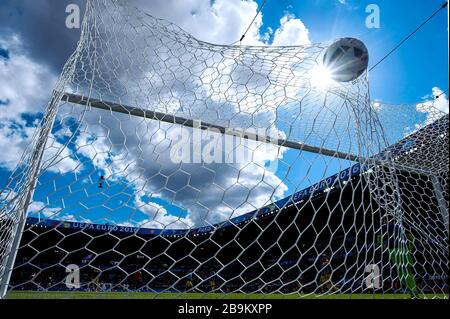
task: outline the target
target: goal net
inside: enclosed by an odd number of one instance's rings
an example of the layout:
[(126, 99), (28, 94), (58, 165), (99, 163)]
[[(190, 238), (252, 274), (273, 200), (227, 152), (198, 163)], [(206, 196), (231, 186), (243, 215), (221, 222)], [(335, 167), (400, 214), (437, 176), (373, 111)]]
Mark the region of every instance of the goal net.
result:
[(339, 83), (328, 80), (320, 66), (327, 44), (282, 47), (230, 46), (201, 42), (169, 22), (155, 18), (116, 0), (88, 0), (79, 45), (66, 64), (31, 143), (0, 195), (0, 295), (22, 291), (51, 291), (75, 294), (85, 292), (162, 295), (192, 293), (215, 294), (283, 294), (320, 296), (334, 294), (402, 294), (437, 297), (448, 295), (448, 111), (436, 105), (446, 98), (417, 105), (389, 105), (370, 101), (366, 74), (353, 82)]

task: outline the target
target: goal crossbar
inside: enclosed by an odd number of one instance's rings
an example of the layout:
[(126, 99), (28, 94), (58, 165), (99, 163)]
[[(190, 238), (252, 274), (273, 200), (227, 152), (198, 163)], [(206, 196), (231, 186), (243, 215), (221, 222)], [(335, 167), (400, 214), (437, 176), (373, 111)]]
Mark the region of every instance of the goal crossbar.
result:
[[(182, 117), (136, 107), (108, 101), (106, 101), (65, 92), (62, 96), (61, 100), (70, 103), (125, 114), (168, 123), (181, 125), (187, 127), (205, 130), (214, 129), (222, 134), (240, 137), (246, 139), (275, 145), (293, 149), (322, 155), (351, 161), (356, 162), (363, 162), (369, 159), (352, 154), (341, 152), (321, 147), (318, 147), (296, 141), (260, 135), (245, 131), (229, 128), (219, 125), (197, 120), (194, 120)], [(389, 163), (402, 171), (409, 171), (414, 172), (420, 175), (433, 175), (433, 173), (426, 170), (398, 163)], [(371, 158), (374, 163), (383, 166), (387, 165), (384, 160)]]
[(164, 113), (121, 104), (78, 95), (65, 92), (61, 99), (66, 102), (116, 112), (158, 121), (174, 124), (182, 125), (182, 126), (204, 130), (212, 129), (226, 135), (235, 136), (250, 140), (273, 144), (279, 146), (318, 154), (358, 162), (361, 158), (355, 155), (328, 149), (326, 148), (309, 145), (305, 143), (255, 134), (250, 132), (230, 128), (202, 121), (198, 121)]

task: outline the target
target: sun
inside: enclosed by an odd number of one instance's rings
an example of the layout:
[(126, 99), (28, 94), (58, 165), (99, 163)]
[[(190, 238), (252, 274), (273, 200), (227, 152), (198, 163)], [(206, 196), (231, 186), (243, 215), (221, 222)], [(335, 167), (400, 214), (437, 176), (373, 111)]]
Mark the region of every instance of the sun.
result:
[(311, 85), (313, 88), (317, 88), (322, 90), (326, 90), (334, 81), (332, 77), (332, 71), (322, 64), (318, 64), (311, 69), (310, 80)]

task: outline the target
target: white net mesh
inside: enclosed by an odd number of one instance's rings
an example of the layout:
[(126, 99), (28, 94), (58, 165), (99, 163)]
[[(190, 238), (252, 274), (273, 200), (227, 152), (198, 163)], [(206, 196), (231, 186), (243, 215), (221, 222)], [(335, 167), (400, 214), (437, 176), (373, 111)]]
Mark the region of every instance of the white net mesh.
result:
[[(396, 106), (369, 102), (366, 75), (351, 83), (328, 82), (319, 72), (325, 45), (279, 47), (223, 46), (201, 42), (167, 21), (160, 20), (115, 1), (88, 1), (79, 46), (66, 65), (36, 135), (2, 193), (0, 220), (0, 274), (2, 294), (9, 290), (82, 291), (124, 291), (124, 295), (137, 292), (153, 294), (197, 292), (206, 293), (285, 294), (310, 295), (364, 293), (377, 294), (406, 293), (416, 296), (442, 296), (448, 292), (448, 115), (429, 103), (416, 106)], [(77, 275), (68, 281), (68, 273)]]

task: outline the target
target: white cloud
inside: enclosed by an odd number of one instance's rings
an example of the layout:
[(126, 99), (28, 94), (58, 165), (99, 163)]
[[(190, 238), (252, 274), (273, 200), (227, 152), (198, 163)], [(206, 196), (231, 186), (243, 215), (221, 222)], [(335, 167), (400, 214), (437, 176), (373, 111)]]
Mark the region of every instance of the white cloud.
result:
[[(29, 126), (23, 119), (19, 118), (16, 120), (3, 120), (0, 124), (0, 167), (4, 168), (10, 171), (14, 170), (21, 160), (25, 150), (28, 149), (28, 154), (32, 153), (30, 147), (32, 142), (32, 138), (35, 131), (35, 126)], [(57, 141), (51, 133), (47, 142), (42, 163), (44, 170), (47, 166), (51, 172), (63, 174), (65, 173), (78, 171), (81, 167), (76, 160), (72, 157), (73, 155), (70, 150)]]
[(281, 18), (280, 23), (280, 27), (275, 31), (273, 40), (272, 45), (277, 46), (300, 45), (307, 45), (311, 44), (309, 37), (309, 31), (300, 19), (296, 18), (291, 14), (287, 14)]
[(441, 89), (437, 87), (433, 87), (432, 92), (433, 100), (429, 100), (418, 104), (416, 106), (417, 111), (423, 113), (427, 113), (427, 118), (424, 124), (427, 125), (442, 117), (443, 114), (449, 114), (449, 106), (448, 99), (446, 95)]
[[(13, 122), (7, 121), (2, 121), (0, 124), (0, 167), (5, 168), (11, 171), (14, 169), (19, 162), (22, 156), (23, 152), (28, 145), (31, 137), (34, 131), (34, 128), (19, 126), (15, 126)], [(19, 118), (19, 120), (23, 126), (24, 123)]]
[[(136, 208), (147, 214), (148, 218), (137, 220), (132, 224), (146, 223), (146, 226), (154, 226), (170, 228), (178, 228), (211, 224), (245, 213), (265, 205), (270, 201), (284, 196), (287, 188), (279, 177), (264, 168), (265, 162), (279, 159), (283, 154), (274, 146), (245, 140), (237, 151), (245, 152), (247, 161), (239, 164), (174, 164), (170, 157), (170, 147), (178, 138), (180, 128), (153, 121), (142, 121), (138, 118), (130, 118), (124, 115), (109, 116), (104, 111), (90, 111), (84, 119), (90, 124), (88, 129), (84, 127), (76, 140), (77, 153), (92, 159), (97, 170), (104, 171), (106, 180), (110, 183), (125, 179), (135, 190), (136, 194), (145, 193), (149, 199), (145, 204), (140, 196), (135, 198)], [(155, 197), (189, 212), (186, 218), (170, 215), (165, 207), (151, 202)]]
[(29, 145), (37, 123), (27, 123), (21, 116), (24, 114), (33, 114), (41, 112), (46, 104), (49, 97), (56, 78), (48, 69), (32, 61), (23, 51), (23, 44), (18, 36), (13, 36), (7, 39), (0, 39), (0, 47), (8, 49), (9, 55), (9, 59), (0, 59), (0, 100), (7, 102), (0, 106), (0, 166), (9, 170), (14, 169), (19, 162), (25, 148)]
[(60, 216), (58, 216), (62, 209), (60, 208), (54, 207), (50, 207), (44, 203), (39, 201), (34, 201), (32, 202), (31, 202), (28, 208), (28, 213), (31, 213), (37, 215), (42, 218), (54, 219), (55, 218)]
[(0, 39), (0, 47), (6, 48), (9, 52), (9, 60), (0, 60), (0, 97), (1, 100), (10, 102), (5, 105), (0, 105), (0, 121), (15, 120), (22, 114), (27, 113), (35, 113), (42, 112), (51, 93), (57, 78), (44, 66), (36, 63), (25, 54), (23, 44), (18, 36), (13, 36), (7, 39)]
[[(137, 189), (177, 205), (191, 213), (184, 219), (171, 215), (161, 206), (153, 203), (142, 208), (150, 217), (145, 221), (154, 226), (176, 228), (217, 222), (260, 207), (277, 198), (284, 196), (287, 188), (279, 177), (263, 168), (265, 163), (276, 159), (282, 155), (274, 145), (263, 149), (256, 143), (249, 143), (247, 152), (252, 155), (247, 163), (234, 164), (188, 165), (181, 167), (171, 163), (166, 147), (175, 140), (175, 129), (165, 124), (132, 120), (122, 115), (109, 118), (104, 115), (100, 121), (98, 112), (89, 112), (85, 119), (89, 124), (89, 130), (82, 131), (75, 141), (78, 149), (71, 151), (56, 140), (63, 137), (58, 132), (51, 136), (47, 145), (49, 151), (44, 158), (44, 168), (54, 158), (50, 171), (62, 173), (75, 170), (82, 155), (90, 158), (97, 169), (104, 170), (109, 178), (124, 178)], [(284, 102), (285, 94), (295, 98), (295, 85), (279, 94), (276, 89), (267, 92), (268, 96), (272, 95), (274, 100), (264, 96), (264, 82), (261, 76), (254, 75), (247, 84), (250, 91), (235, 102), (240, 104), (243, 109), (226, 109), (222, 101), (232, 102), (236, 94), (210, 99), (211, 91), (203, 86), (212, 84), (204, 80), (201, 93), (192, 78), (183, 78), (183, 71), (196, 71), (185, 65), (185, 69), (177, 72), (177, 81), (171, 82), (167, 75), (158, 88), (158, 78), (152, 75), (152, 70), (125, 71), (133, 74), (135, 84), (143, 71), (143, 79), (151, 82), (155, 91), (159, 90), (156, 108), (164, 107), (164, 111), (174, 112), (187, 102), (186, 92), (195, 92), (196, 99), (212, 100), (206, 104), (193, 104), (189, 107), (202, 115), (206, 110), (212, 114), (222, 110), (231, 118), (263, 126), (274, 122), (274, 113), (269, 109), (258, 109), (258, 105), (269, 108)], [(238, 40), (256, 13), (258, 7), (254, 1), (225, 0), (155, 1), (135, 1), (140, 7), (153, 15), (172, 21), (201, 40), (218, 43), (230, 43)], [(1, 76), (10, 82), (0, 90), (0, 99), (11, 101), (7, 108), (12, 111), (0, 120), (4, 123), (24, 113), (33, 113), (41, 111), (47, 102), (56, 79), (46, 68), (35, 63), (23, 53), (18, 37), (4, 44), (11, 52), (11, 58), (0, 72)], [(302, 22), (290, 14), (280, 19), (280, 28), (274, 31), (274, 45), (286, 45), (309, 44), (308, 31)], [(17, 147), (16, 154), (28, 144), (32, 129), (24, 134), (2, 125), (1, 138), (7, 146), (12, 143)], [(259, 15), (247, 34), (243, 44), (264, 45), (272, 32), (260, 35), (263, 17)], [(127, 87), (128, 92), (137, 100), (146, 92), (146, 98), (152, 96), (143, 83), (135, 85), (136, 95), (132, 94), (133, 88)], [(228, 76), (248, 81), (248, 73), (241, 69), (232, 71)], [(18, 161), (17, 155), (4, 159), (4, 166), (12, 169), (13, 163)], [(117, 80), (130, 84), (118, 68)], [(151, 59), (138, 66), (152, 66)], [(183, 180), (183, 172), (190, 176), (189, 182)], [(254, 114), (258, 111), (269, 111), (260, 116)], [(96, 87), (102, 87), (101, 79), (97, 79)], [(253, 100), (257, 95), (262, 95), (262, 100)], [(85, 78), (78, 78), (80, 86)], [(209, 178), (214, 175), (214, 184)]]
[(186, 217), (177, 216), (169, 214), (166, 209), (162, 206), (156, 203), (149, 201), (144, 201), (137, 193), (135, 197), (136, 207), (138, 209), (148, 216), (148, 218), (140, 221), (135, 221), (131, 220), (130, 224), (134, 227), (156, 228), (159, 229), (182, 229), (191, 228), (194, 224), (189, 215)]
[[(230, 44), (236, 42), (246, 30), (252, 20), (256, 14), (258, 9), (256, 1), (251, 0), (247, 1), (237, 0), (218, 0), (214, 1), (206, 0), (189, 0), (181, 2), (177, 0), (157, 0), (151, 1), (131, 0), (136, 6), (156, 17), (165, 19), (179, 26), (184, 30), (200, 40), (212, 43), (221, 44)], [(280, 21), (280, 27), (276, 30), (273, 45), (306, 45), (310, 43), (308, 30), (300, 19), (296, 18), (293, 14), (287, 13)], [(263, 45), (267, 44), (268, 36), (274, 31), (269, 27), (265, 33), (260, 32), (263, 25), (264, 16), (261, 12), (256, 18), (246, 35), (242, 43), (246, 45)]]
[(40, 201), (34, 201), (29, 204), (28, 210), (28, 214), (38, 218), (42, 221), (49, 220), (57, 220), (73, 222), (92, 223), (92, 221), (84, 216), (76, 216), (72, 214), (67, 214), (63, 208), (59, 207), (52, 207)]
[[(200, 40), (212, 43), (229, 44), (238, 40), (244, 32), (255, 15), (258, 7), (256, 1), (226, 0), (218, 0), (214, 1), (206, 0), (189, 0), (185, 1), (171, 0), (159, 0), (151, 1), (133, 0), (132, 2), (140, 8), (156, 17), (165, 19), (176, 24), (189, 33)], [(246, 45), (263, 44), (259, 35), (259, 28), (262, 24), (262, 16), (259, 15), (247, 34), (244, 42)]]
[(48, 171), (55, 173), (63, 174), (71, 172), (77, 172), (81, 170), (82, 166), (77, 160), (73, 158), (74, 154), (70, 150), (70, 149), (61, 143), (56, 140), (53, 134), (50, 134), (49, 138), (48, 138), (42, 162), (42, 169), (44, 170), (48, 168)]

